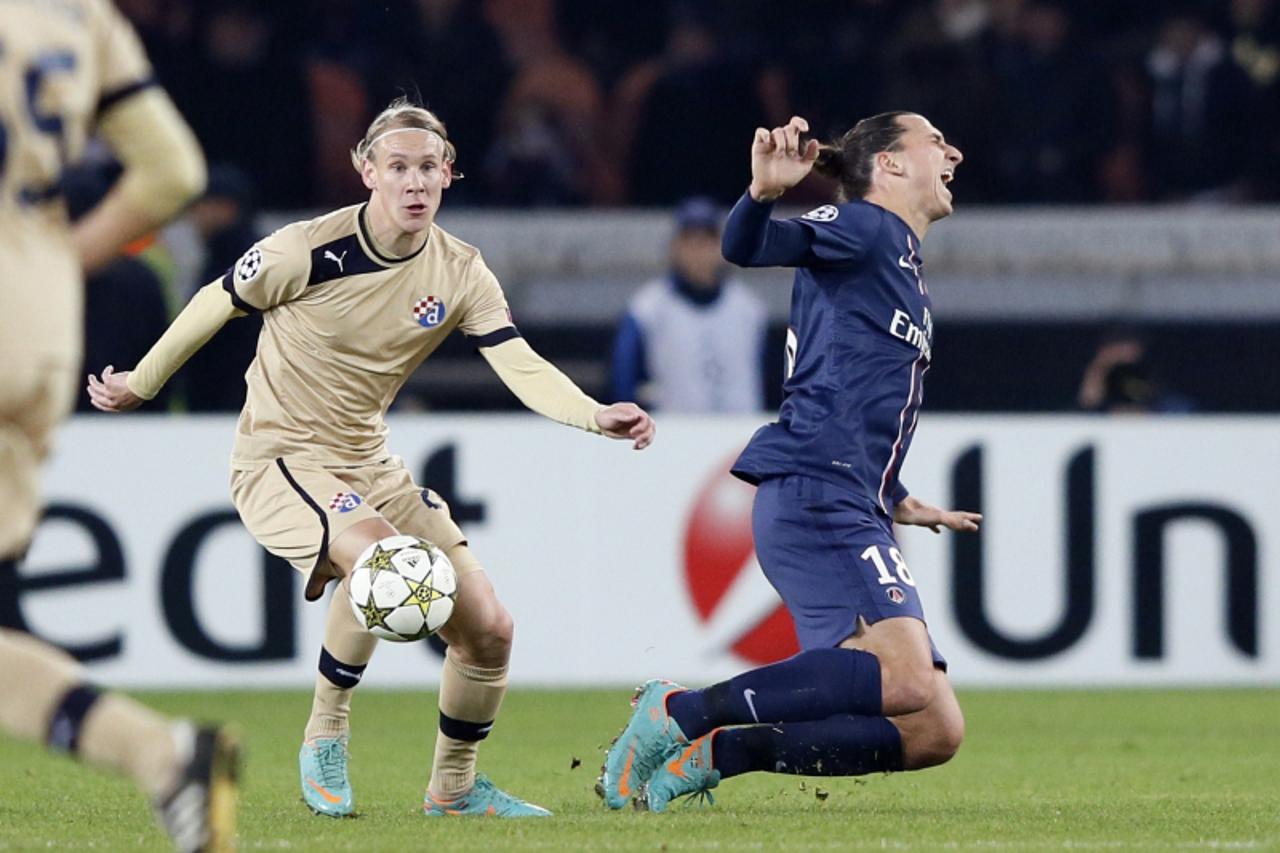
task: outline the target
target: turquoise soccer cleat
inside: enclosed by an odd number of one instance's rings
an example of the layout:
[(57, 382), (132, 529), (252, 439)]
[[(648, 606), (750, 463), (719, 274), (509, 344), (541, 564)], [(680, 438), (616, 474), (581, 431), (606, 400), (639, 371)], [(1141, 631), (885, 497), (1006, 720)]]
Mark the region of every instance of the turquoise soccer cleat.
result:
[(656, 679), (645, 682), (632, 700), (634, 710), (625, 728), (609, 747), (595, 790), (610, 809), (622, 809), (656, 769), (669, 749), (686, 744), (688, 740), (674, 719), (667, 714), (666, 704), (667, 696), (687, 689), (669, 680)]
[(354, 814), (353, 795), (347, 772), (348, 759), (347, 736), (332, 738), (318, 738), (311, 742), (304, 742), (299, 753), (299, 759), (302, 795), (305, 803), (315, 814), (333, 817), (346, 817)]
[(456, 816), (489, 816), (507, 818), (548, 817), (552, 814), (549, 810), (527, 802), (498, 788), (484, 774), (478, 774), (472, 789), (465, 794), (451, 801), (438, 801), (428, 792), (424, 798), (423, 809), (425, 815), (429, 817)]
[(663, 812), (672, 801), (679, 797), (695, 798), (699, 804), (704, 800), (713, 805), (714, 798), (709, 791), (718, 786), (721, 776), (712, 766), (712, 732), (685, 745), (672, 747), (648, 780), (642, 784), (634, 800), (635, 809), (643, 811)]

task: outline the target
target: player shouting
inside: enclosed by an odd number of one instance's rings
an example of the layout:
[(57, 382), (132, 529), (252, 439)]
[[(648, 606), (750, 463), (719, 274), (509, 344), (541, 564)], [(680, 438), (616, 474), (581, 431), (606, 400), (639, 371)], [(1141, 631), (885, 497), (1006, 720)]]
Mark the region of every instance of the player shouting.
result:
[[(740, 266), (795, 266), (783, 401), (778, 421), (759, 429), (731, 470), (758, 488), (753, 509), (753, 534), (760, 565), (795, 620), (801, 653), (701, 690), (688, 690), (669, 681), (648, 681), (636, 698), (634, 714), (607, 754), (598, 791), (613, 809), (634, 797), (637, 807), (662, 812), (674, 797), (708, 791), (722, 779), (751, 771), (840, 776), (929, 767), (951, 759), (963, 739), (964, 721), (942, 658), (932, 643), (914, 580), (893, 537), (893, 522), (976, 532), (980, 515), (942, 510), (909, 496), (899, 477), (923, 398), (923, 380), (932, 359), (933, 321), (918, 248), (932, 223), (952, 213), (950, 183), (963, 156), (922, 115), (894, 112), (863, 119), (830, 147), (802, 137), (809, 125), (797, 116), (784, 127), (756, 130), (752, 148), (752, 182), (731, 213), (723, 237), (724, 256)], [(838, 179), (840, 203), (821, 206), (796, 220), (771, 220), (772, 203), (815, 168)]]

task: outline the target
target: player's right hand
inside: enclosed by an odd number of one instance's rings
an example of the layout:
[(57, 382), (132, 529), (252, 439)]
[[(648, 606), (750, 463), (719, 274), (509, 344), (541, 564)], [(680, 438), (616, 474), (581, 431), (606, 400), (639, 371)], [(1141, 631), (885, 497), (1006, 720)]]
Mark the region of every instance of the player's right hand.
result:
[(819, 143), (815, 140), (802, 141), (800, 135), (809, 131), (809, 124), (803, 117), (793, 116), (786, 126), (775, 128), (771, 131), (762, 127), (756, 129), (752, 147), (752, 180), (749, 190), (752, 197), (758, 201), (771, 201), (805, 178), (812, 169), (819, 152)]
[(605, 436), (616, 439), (632, 440), (634, 450), (642, 450), (652, 443), (657, 428), (651, 416), (637, 405), (630, 402), (619, 402), (602, 409), (595, 413), (594, 417), (596, 424)]
[(88, 377), (88, 393), (93, 406), (102, 412), (122, 412), (137, 408), (144, 400), (132, 392), (127, 384), (128, 371), (116, 373), (113, 366), (109, 365), (103, 371), (100, 379), (91, 373)]

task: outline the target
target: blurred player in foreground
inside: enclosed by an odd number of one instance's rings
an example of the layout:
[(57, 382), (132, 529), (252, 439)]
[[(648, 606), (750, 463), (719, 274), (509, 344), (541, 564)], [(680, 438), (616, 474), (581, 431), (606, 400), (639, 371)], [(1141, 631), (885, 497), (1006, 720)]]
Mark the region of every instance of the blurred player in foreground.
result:
[[(306, 598), (318, 599), (329, 579), (347, 577), (365, 548), (397, 534), (419, 535), (443, 548), (460, 576), (456, 610), (440, 634), (449, 644), (441, 681), (436, 752), (424, 808), (427, 815), (545, 816), (548, 812), (502, 791), (475, 771), (477, 744), (489, 734), (506, 689), (513, 622), (439, 496), (414, 482), (401, 460), (387, 451), (385, 414), (405, 380), (455, 328), (467, 335), (506, 385), (530, 408), (561, 423), (647, 447), (655, 429), (648, 415), (632, 403), (598, 404), (530, 348), (513, 325), (504, 293), (476, 250), (433, 224), (444, 193), (454, 179), (455, 150), (436, 115), (401, 98), (379, 114), (353, 152), (353, 161), (371, 195), (368, 202), (284, 227), (252, 247), (221, 279), (202, 288), (135, 370), (89, 379), (92, 402), (103, 411), (129, 410), (153, 395), (186, 359), (231, 318), (261, 311), (264, 323), (233, 450), (231, 494), (245, 525), (260, 543), (307, 575)], [(313, 706), (300, 755), (302, 794), (318, 814), (340, 817), (354, 812), (347, 771), (350, 698), (378, 643), (355, 619), (344, 584), (331, 599)]]
[[(676, 796), (706, 793), (724, 778), (752, 771), (839, 776), (929, 767), (950, 760), (960, 745), (965, 725), (941, 655), (932, 645), (915, 583), (894, 538), (892, 523), (976, 532), (980, 515), (939, 509), (910, 496), (898, 477), (915, 427), (934, 333), (918, 248), (931, 224), (953, 212), (949, 184), (963, 156), (923, 116), (889, 112), (862, 120), (830, 147), (803, 138), (808, 123), (797, 117), (784, 127), (756, 130), (752, 148), (752, 183), (731, 213), (722, 241), (725, 258), (742, 266), (796, 267), (787, 345), (787, 372), (779, 420), (758, 430), (732, 469), (736, 476), (758, 486), (753, 511), (753, 535), (760, 564), (794, 619), (803, 652), (699, 691), (664, 680), (649, 681), (636, 697), (634, 714), (606, 756), (598, 791), (612, 809), (632, 799), (638, 808), (662, 812)], [(773, 203), (815, 167), (839, 180), (841, 203), (821, 206), (798, 219), (771, 221)]]
[[(38, 480), (56, 426), (72, 408), (81, 356), (83, 273), (109, 261), (123, 244), (161, 225), (204, 188), (205, 163), (193, 135), (154, 80), (140, 44), (124, 19), (106, 0), (68, 0), (60, 3), (4, 3), (0, 8), (0, 322), (0, 353), (6, 368), (0, 386), (0, 491), (7, 509), (0, 517), (0, 572), (11, 573), (27, 548), (39, 515)], [(233, 839), (236, 743), (224, 730), (171, 721), (118, 694), (99, 692), (72, 658), (24, 633), (0, 628), (0, 729), (128, 774), (151, 797), (160, 820), (180, 850), (227, 850)], [(99, 132), (124, 166), (124, 173), (109, 195), (72, 228), (59, 190), (62, 168), (79, 158), (92, 131)]]

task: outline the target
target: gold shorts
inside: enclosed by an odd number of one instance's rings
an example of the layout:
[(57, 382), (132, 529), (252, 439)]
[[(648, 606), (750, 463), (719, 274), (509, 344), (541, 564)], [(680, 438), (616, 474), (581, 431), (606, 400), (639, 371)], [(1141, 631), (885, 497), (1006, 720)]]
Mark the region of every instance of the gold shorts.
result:
[(18, 364), (7, 369), (0, 381), (0, 492), (6, 499), (5, 513), (0, 513), (0, 560), (14, 557), (26, 550), (40, 515), (40, 495), (39, 490), (41, 466), (49, 452), (55, 429), (72, 409), (78, 382), (78, 369), (57, 368), (50, 365)]
[(340, 575), (328, 558), (328, 544), (358, 522), (382, 517), (400, 533), (424, 538), (450, 553), (456, 571), (462, 575), (481, 568), (467, 549), (454, 547), (467, 543), (464, 534), (452, 520), (447, 503), (434, 492), (416, 484), (398, 456), (359, 467), (327, 468), (304, 456), (281, 457), (251, 470), (232, 472), (231, 485), (232, 500), (246, 528), (265, 549), (287, 561), (307, 577), (306, 599), (318, 600), (327, 582)]

